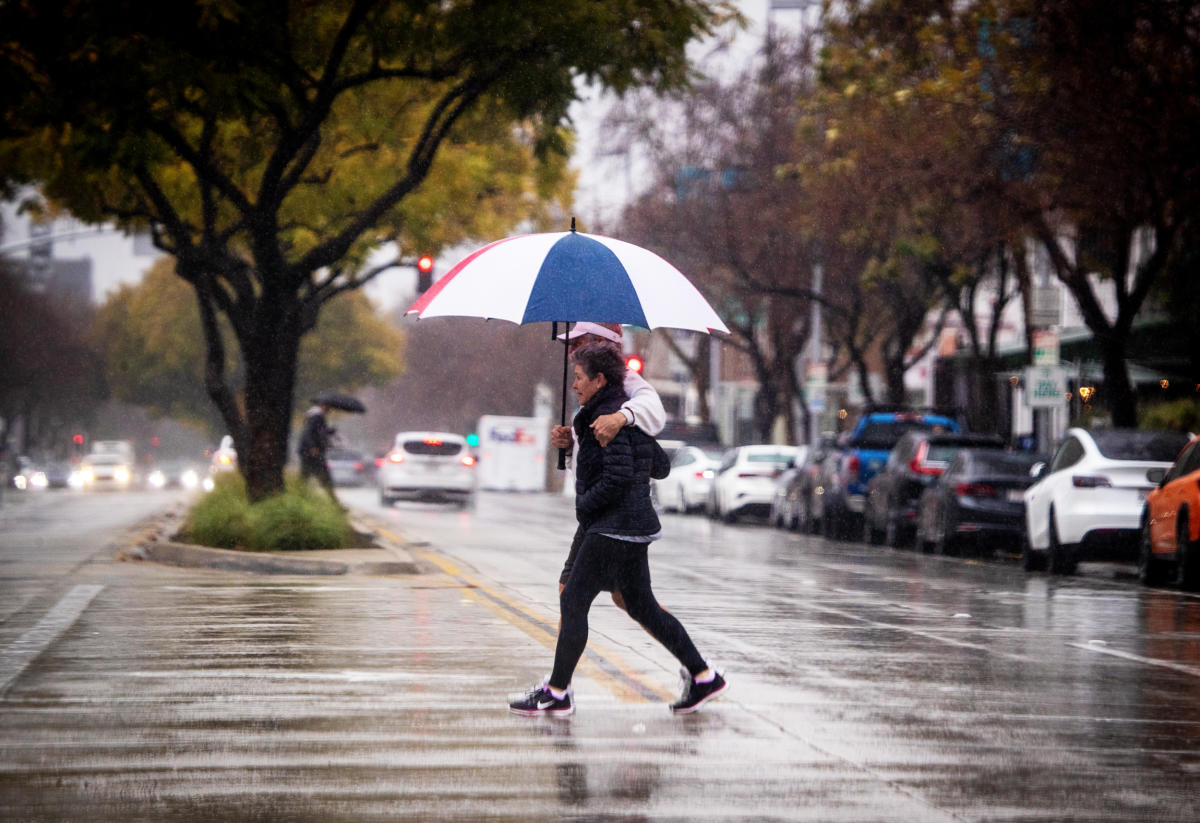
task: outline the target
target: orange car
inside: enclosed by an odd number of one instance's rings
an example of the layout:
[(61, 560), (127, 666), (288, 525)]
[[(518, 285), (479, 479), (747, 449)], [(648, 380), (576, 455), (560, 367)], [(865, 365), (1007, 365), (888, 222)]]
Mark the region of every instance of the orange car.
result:
[(1163, 582), (1171, 571), (1181, 588), (1190, 591), (1200, 590), (1200, 437), (1194, 437), (1181, 452), (1158, 486), (1148, 493), (1142, 519), (1142, 532), (1139, 556), (1139, 577), (1146, 585)]

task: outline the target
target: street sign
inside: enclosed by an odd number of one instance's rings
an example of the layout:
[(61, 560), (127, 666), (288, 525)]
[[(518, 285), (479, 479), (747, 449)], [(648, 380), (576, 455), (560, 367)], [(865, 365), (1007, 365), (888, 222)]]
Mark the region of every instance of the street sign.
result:
[(1031, 295), (1031, 311), (1029, 320), (1030, 326), (1041, 327), (1055, 326), (1061, 323), (1062, 313), (1062, 292), (1056, 285), (1047, 285), (1045, 286), (1034, 286)]
[(1034, 350), (1033, 361), (1034, 366), (1056, 366), (1060, 361), (1060, 343), (1058, 331), (1054, 329), (1046, 329), (1044, 330), (1036, 330), (1032, 332)]
[(1055, 407), (1065, 404), (1067, 388), (1067, 370), (1058, 366), (1031, 366), (1026, 368), (1024, 375), (1025, 397), (1026, 405), (1033, 408)]
[(825, 410), (828, 372), (827, 365), (823, 362), (812, 362), (807, 365), (807, 377), (805, 391), (808, 407), (811, 413), (820, 413)]

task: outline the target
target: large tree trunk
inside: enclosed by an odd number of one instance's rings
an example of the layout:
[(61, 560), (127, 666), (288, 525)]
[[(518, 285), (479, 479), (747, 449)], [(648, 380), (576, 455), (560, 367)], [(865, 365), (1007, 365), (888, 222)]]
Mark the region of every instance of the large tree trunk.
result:
[(1102, 349), (1105, 381), (1104, 390), (1107, 395), (1107, 405), (1111, 413), (1113, 426), (1132, 428), (1137, 426), (1137, 399), (1135, 390), (1129, 378), (1126, 362), (1126, 335), (1114, 335), (1096, 338)]
[(249, 500), (255, 503), (284, 489), (284, 469), (287, 459), (295, 379), (301, 335), (294, 311), (288, 311), (286, 298), (265, 295), (258, 303), (251, 339), (242, 342), (242, 354), (246, 367), (245, 421), (249, 448), (244, 459), (239, 447), (239, 466), (246, 481)]

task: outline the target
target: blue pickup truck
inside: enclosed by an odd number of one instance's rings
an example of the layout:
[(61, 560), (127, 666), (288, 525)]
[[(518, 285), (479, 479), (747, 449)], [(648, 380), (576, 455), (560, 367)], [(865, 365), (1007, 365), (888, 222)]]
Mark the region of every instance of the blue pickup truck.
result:
[(963, 430), (958, 421), (945, 414), (911, 411), (872, 411), (862, 415), (853, 428), (840, 439), (840, 447), (827, 458), (821, 467), (819, 482), (821, 493), (814, 500), (814, 518), (819, 519), (824, 535), (831, 537), (857, 536), (862, 533), (862, 515), (868, 482), (886, 463), (889, 453), (904, 433), (915, 429), (959, 433)]

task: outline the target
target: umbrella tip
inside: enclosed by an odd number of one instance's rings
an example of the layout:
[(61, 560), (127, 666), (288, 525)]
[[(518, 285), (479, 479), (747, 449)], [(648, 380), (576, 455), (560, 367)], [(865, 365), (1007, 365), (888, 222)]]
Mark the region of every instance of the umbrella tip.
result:
[(576, 219), (573, 215), (571, 218), (571, 229), (570, 227), (571, 232), (575, 232), (576, 230)]

